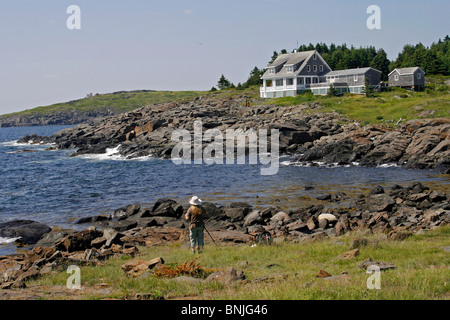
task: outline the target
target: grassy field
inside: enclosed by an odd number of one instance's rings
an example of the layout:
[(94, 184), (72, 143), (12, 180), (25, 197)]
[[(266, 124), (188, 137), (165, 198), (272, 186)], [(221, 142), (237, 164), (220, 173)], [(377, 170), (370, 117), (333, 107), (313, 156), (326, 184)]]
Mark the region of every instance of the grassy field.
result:
[(336, 112), (362, 124), (381, 124), (392, 126), (400, 120), (408, 120), (416, 118), (427, 118), (450, 117), (450, 88), (449, 84), (450, 77), (436, 76), (429, 76), (426, 90), (422, 92), (415, 92), (402, 89), (391, 89), (385, 92), (377, 93), (369, 98), (363, 95), (348, 94), (338, 97), (315, 96), (308, 92), (292, 97), (269, 99), (259, 99), (259, 87), (254, 86), (243, 90), (235, 89), (227, 89), (213, 92), (205, 91), (153, 91), (143, 90), (96, 95), (89, 98), (85, 98), (68, 102), (45, 106), (9, 114), (2, 116), (7, 117), (37, 113), (42, 114), (52, 114), (72, 110), (84, 111), (101, 110), (111, 110), (115, 112), (127, 112), (146, 105), (175, 101), (179, 102), (188, 101), (201, 95), (218, 99), (238, 97), (246, 97), (251, 100), (253, 105), (262, 104), (274, 104), (280, 106), (290, 106), (319, 103), (321, 107), (304, 111), (308, 112)]
[[(138, 293), (150, 294), (155, 298), (173, 299), (248, 300), (268, 299), (275, 300), (328, 299), (365, 300), (369, 299), (432, 300), (450, 299), (450, 255), (442, 248), (450, 246), (450, 225), (421, 235), (415, 235), (403, 241), (388, 240), (382, 235), (354, 233), (334, 238), (305, 243), (281, 242), (269, 246), (233, 245), (207, 245), (204, 252), (196, 255), (197, 261), (202, 267), (214, 270), (224, 270), (231, 267), (244, 272), (247, 280), (226, 285), (215, 282), (199, 282), (194, 284), (169, 278), (160, 278), (150, 273), (136, 278), (128, 278), (121, 268), (123, 264), (136, 258), (149, 260), (161, 256), (167, 265), (175, 266), (183, 264), (194, 257), (184, 244), (171, 245), (141, 248), (141, 254), (133, 258), (129, 257), (113, 258), (100, 267), (81, 267), (81, 282), (83, 289), (77, 293), (77, 299), (100, 299), (111, 298), (126, 299), (134, 297)], [(396, 269), (381, 271), (380, 278), (380, 289), (368, 289), (367, 282), (370, 275), (358, 265), (369, 257), (376, 261), (382, 261), (394, 264)], [(61, 271), (28, 283), (28, 286), (65, 286), (69, 274)], [(350, 243), (355, 238), (367, 238), (368, 244), (359, 248), (359, 255), (351, 259), (344, 259), (339, 256), (350, 249)], [(93, 293), (87, 289), (100, 285), (109, 288), (108, 294)], [(323, 270), (334, 276), (330, 278), (317, 278), (318, 270)], [(49, 298), (43, 295), (42, 299)]]
[(308, 112), (336, 112), (363, 124), (379, 124), (392, 125), (398, 122), (400, 119), (407, 120), (418, 118), (427, 118), (450, 117), (450, 86), (447, 84), (450, 77), (436, 77), (428, 77), (428, 83), (425, 91), (419, 92), (415, 92), (399, 88), (393, 88), (385, 92), (375, 93), (373, 97), (367, 97), (363, 95), (348, 94), (338, 97), (315, 96), (310, 93), (306, 92), (295, 97), (290, 97), (271, 99), (267, 99), (265, 103), (271, 103), (283, 106), (301, 105), (308, 103), (319, 103), (322, 107)]
[(48, 114), (72, 110), (74, 109), (80, 111), (90, 111), (98, 109), (109, 109), (118, 112), (124, 112), (136, 109), (146, 105), (161, 103), (175, 101), (181, 101), (195, 98), (196, 97), (205, 93), (201, 91), (152, 91), (140, 90), (138, 91), (128, 91), (95, 95), (91, 97), (67, 102), (54, 104), (49, 106), (44, 106), (4, 115), (6, 117), (18, 115), (24, 115), (33, 113), (44, 114)]

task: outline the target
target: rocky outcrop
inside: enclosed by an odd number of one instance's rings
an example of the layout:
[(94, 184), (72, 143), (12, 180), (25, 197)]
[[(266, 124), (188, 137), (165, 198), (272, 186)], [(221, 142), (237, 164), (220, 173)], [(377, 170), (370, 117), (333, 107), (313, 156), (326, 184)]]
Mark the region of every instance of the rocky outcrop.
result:
[[(239, 202), (231, 203), (225, 206), (218, 206), (208, 201), (203, 204), (207, 212), (205, 223), (213, 238), (222, 242), (240, 243), (249, 241), (249, 234), (268, 231), (275, 237), (286, 236), (290, 238), (314, 238), (318, 237), (340, 235), (353, 230), (367, 229), (376, 232), (393, 233), (389, 236), (393, 239), (399, 239), (404, 235), (396, 234), (397, 230), (414, 232), (450, 223), (450, 204), (448, 195), (442, 192), (433, 191), (419, 183), (414, 183), (406, 187), (395, 185), (388, 190), (380, 186), (376, 187), (367, 194), (362, 194), (350, 202), (345, 198), (345, 207), (336, 208), (335, 204), (342, 202), (335, 197), (319, 201), (318, 204), (298, 209), (294, 211), (285, 211), (275, 206), (267, 208), (254, 208), (251, 204)], [(125, 215), (105, 221), (99, 222), (100, 226), (113, 229), (120, 233), (128, 233), (127, 242), (134, 242), (138, 244), (149, 244), (138, 237), (146, 234), (146, 228), (172, 228), (186, 230), (188, 225), (183, 216), (188, 207), (169, 199), (160, 199), (150, 208), (142, 208), (137, 204), (127, 206), (129, 213), (131, 208), (135, 208), (132, 215)], [(126, 232), (121, 226), (132, 225)], [(117, 221), (124, 224), (117, 225)], [(206, 233), (205, 238), (210, 238)]]
[(367, 126), (363, 127), (355, 124), (342, 126), (343, 131), (337, 134), (326, 136), (314, 141), (313, 145), (295, 160), (301, 162), (322, 162), (328, 164), (348, 164), (357, 163), (364, 166), (373, 166), (387, 164), (393, 164), (405, 166), (409, 168), (430, 169), (436, 169), (444, 173), (450, 173), (450, 119), (424, 119), (407, 121), (396, 130), (378, 126)]
[[(266, 129), (269, 135), (272, 129), (279, 129), (279, 149), (282, 154), (297, 154), (296, 162), (308, 164), (315, 163), (348, 165), (355, 164), (366, 166), (393, 164), (416, 168), (436, 169), (447, 174), (450, 169), (450, 119), (429, 119), (411, 120), (399, 125), (396, 129), (374, 125), (361, 126), (342, 117), (335, 113), (305, 113), (306, 106), (246, 105), (247, 96), (237, 96), (233, 98), (216, 97), (210, 95), (182, 103), (166, 103), (142, 107), (130, 112), (105, 117), (60, 131), (51, 137), (24, 137), (23, 141), (36, 143), (51, 142), (61, 149), (76, 149), (72, 156), (87, 154), (103, 154), (109, 151), (128, 158), (151, 156), (159, 158), (170, 158), (172, 150), (178, 142), (172, 140), (173, 130), (187, 130), (193, 140), (194, 134), (194, 121), (201, 121), (203, 134), (207, 129), (218, 129), (226, 140), (226, 130), (240, 130), (244, 133)], [(209, 142), (203, 137), (202, 147), (207, 146)]]
[(52, 229), (48, 226), (44, 224), (35, 221), (29, 220), (15, 220), (7, 222), (0, 223), (0, 237), (9, 238), (17, 238), (16, 242), (23, 244), (34, 244), (40, 240), (45, 234), (49, 233)]
[[(204, 203), (207, 214), (205, 221), (209, 232), (205, 236), (205, 241), (218, 244), (229, 243), (247, 243), (252, 241), (251, 234), (257, 234), (264, 231), (268, 232), (276, 239), (286, 239), (292, 241), (314, 241), (326, 237), (339, 236), (351, 231), (362, 230), (386, 234), (388, 239), (395, 241), (401, 241), (412, 235), (450, 223), (450, 200), (448, 195), (442, 192), (433, 191), (420, 183), (415, 183), (405, 187), (395, 185), (388, 189), (378, 186), (366, 194), (359, 195), (352, 203), (342, 207), (328, 206), (330, 201), (340, 201), (333, 197), (318, 204), (291, 211), (284, 211), (277, 207), (261, 208), (254, 208), (251, 204), (238, 202), (221, 207), (209, 202)], [(24, 226), (39, 230), (39, 235), (33, 236), (32, 240), (40, 239), (33, 249), (27, 252), (0, 257), (0, 288), (4, 289), (25, 287), (25, 281), (71, 265), (96, 265), (113, 256), (133, 256), (140, 252), (138, 246), (148, 246), (187, 243), (189, 237), (187, 223), (182, 215), (188, 208), (171, 199), (164, 198), (157, 200), (150, 208), (144, 208), (139, 204), (132, 204), (116, 210), (105, 220), (84, 220), (91, 226), (81, 231), (52, 231), (34, 222), (23, 221), (1, 226), (0, 230), (9, 230), (6, 236), (17, 236)], [(132, 274), (139, 274), (146, 271), (152, 263), (137, 262), (124, 268)], [(367, 242), (352, 243), (352, 249), (364, 246)], [(341, 258), (346, 259), (356, 255), (357, 251), (349, 253)], [(162, 262), (155, 260), (155, 265)]]
[(305, 143), (311, 143), (321, 137), (338, 133), (341, 129), (340, 123), (346, 120), (340, 118), (335, 114), (323, 114), (305, 115), (302, 111), (304, 107), (280, 107), (272, 105), (257, 105), (250, 107), (244, 107), (247, 97), (242, 96), (233, 99), (229, 98), (201, 97), (185, 103), (167, 103), (142, 107), (133, 111), (114, 116), (107, 117), (58, 132), (50, 139), (61, 149), (76, 149), (72, 156), (93, 153), (98, 154), (105, 153), (108, 149), (117, 148), (118, 154), (131, 158), (146, 156), (150, 155), (161, 158), (168, 158), (177, 141), (171, 141), (173, 130), (188, 130), (193, 138), (195, 121), (201, 121), (203, 133), (209, 129), (218, 129), (225, 135), (226, 130), (251, 130), (267, 129), (270, 136), (271, 129), (278, 129), (280, 133), (280, 152), (295, 152), (302, 149)]
[(0, 127), (36, 126), (61, 125), (72, 125), (87, 122), (97, 118), (118, 114), (118, 112), (111, 109), (94, 109), (87, 111), (73, 109), (66, 111), (61, 111), (50, 113), (31, 112), (27, 113), (18, 113), (5, 116), (0, 116)]

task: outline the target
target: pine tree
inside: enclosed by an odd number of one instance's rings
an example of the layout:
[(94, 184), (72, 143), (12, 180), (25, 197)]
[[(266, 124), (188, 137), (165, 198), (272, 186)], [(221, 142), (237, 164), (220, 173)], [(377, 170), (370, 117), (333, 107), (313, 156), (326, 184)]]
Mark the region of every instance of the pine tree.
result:
[(381, 80), (386, 81), (388, 78), (390, 61), (387, 59), (387, 55), (385, 51), (383, 49), (379, 49), (376, 54), (375, 56), (370, 63), (370, 67), (371, 67), (378, 70), (382, 72)]
[(278, 56), (278, 55), (277, 51), (274, 51), (270, 61), (269, 60), (269, 64), (270, 64), (276, 60)]
[(372, 97), (374, 95), (374, 91), (373, 87), (369, 84), (369, 82), (367, 78), (365, 78), (365, 84), (363, 89), (363, 93), (364, 93), (366, 97)]
[(229, 80), (225, 78), (226, 77), (222, 74), (218, 82), (217, 86), (220, 90), (224, 89), (229, 88), (231, 84)]
[(333, 85), (331, 82), (328, 90), (327, 95), (327, 96), (334, 97), (332, 96), (337, 96), (338, 94), (337, 90)]
[(248, 79), (244, 84), (243, 86), (246, 88), (250, 86), (261, 85), (262, 83), (262, 81), (261, 76), (262, 76), (264, 72), (255, 66), (251, 71)]

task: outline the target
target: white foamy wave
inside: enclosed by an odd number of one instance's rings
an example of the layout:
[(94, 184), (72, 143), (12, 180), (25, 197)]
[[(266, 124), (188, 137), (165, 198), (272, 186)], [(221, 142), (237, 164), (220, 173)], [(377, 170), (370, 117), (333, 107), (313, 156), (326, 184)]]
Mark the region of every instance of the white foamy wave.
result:
[(377, 167), (383, 168), (398, 167), (398, 165), (396, 164), (382, 164), (377, 166)]
[(5, 146), (15, 146), (13, 147), (20, 146), (26, 146), (30, 144), (26, 143), (18, 143), (18, 140), (13, 140), (15, 141), (11, 141), (1, 142), (0, 145)]
[(318, 167), (333, 168), (350, 167), (355, 166), (359, 166), (359, 162), (353, 162), (350, 164), (329, 163), (328, 163), (320, 161), (313, 161), (309, 162), (299, 161), (283, 161), (279, 164), (286, 166), (308, 167)]
[(38, 142), (40, 143), (35, 143), (34, 141), (30, 140), (29, 142), (25, 143), (18, 143), (18, 140), (15, 140), (11, 141), (1, 142), (0, 145), (5, 146), (15, 147), (32, 146), (47, 146), (56, 145), (56, 143), (44, 143), (44, 141)]
[(150, 155), (146, 156), (144, 156), (128, 159), (125, 160), (134, 161), (147, 161), (153, 159), (154, 159), (154, 157)]
[(112, 148), (107, 148), (105, 153), (101, 154), (88, 154), (80, 155), (79, 158), (90, 160), (102, 161), (105, 160), (123, 160), (126, 158), (122, 156), (121, 156), (118, 150), (119, 150), (120, 145), (116, 146), (118, 147)]
[(96, 161), (103, 161), (107, 160), (118, 161), (146, 161), (154, 158), (153, 157), (152, 155), (137, 157), (132, 158), (128, 158), (124, 156), (119, 153), (119, 149), (121, 145), (116, 146), (118, 147), (111, 148), (107, 148), (105, 153), (101, 154), (88, 154), (80, 155), (79, 158)]
[(16, 241), (17, 240), (21, 238), (22, 237), (10, 238), (0, 237), (0, 245), (3, 244), (8, 244)]

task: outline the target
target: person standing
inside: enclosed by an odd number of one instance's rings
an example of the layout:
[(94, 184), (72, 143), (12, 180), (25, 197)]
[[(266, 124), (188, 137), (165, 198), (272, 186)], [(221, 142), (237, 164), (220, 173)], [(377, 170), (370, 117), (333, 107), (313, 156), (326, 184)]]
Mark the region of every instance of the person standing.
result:
[(204, 220), (204, 216), (206, 213), (205, 209), (201, 206), (202, 200), (197, 197), (198, 196), (193, 196), (189, 202), (190, 206), (185, 215), (185, 220), (189, 221), (190, 239), (190, 246), (192, 251), (195, 255), (195, 247), (197, 246), (199, 254), (203, 250), (204, 242), (204, 227), (205, 229)]

